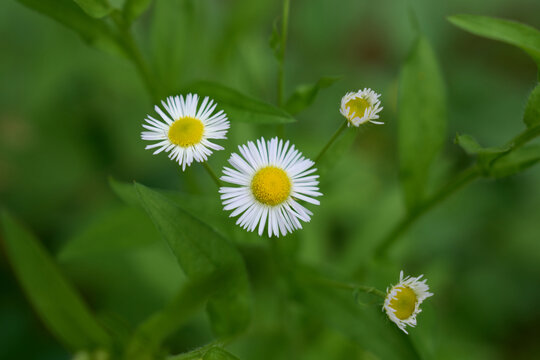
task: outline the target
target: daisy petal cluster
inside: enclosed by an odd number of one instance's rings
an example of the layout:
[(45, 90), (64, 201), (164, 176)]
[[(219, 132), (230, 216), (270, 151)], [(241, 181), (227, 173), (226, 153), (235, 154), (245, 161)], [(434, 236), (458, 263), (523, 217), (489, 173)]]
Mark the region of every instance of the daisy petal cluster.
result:
[(314, 198), (320, 196), (318, 177), (315, 173), (314, 162), (306, 158), (287, 141), (280, 140), (276, 137), (268, 141), (262, 138), (254, 142), (239, 146), (239, 154), (233, 153), (228, 161), (233, 168), (225, 167), (221, 180), (237, 186), (231, 187), (222, 187), (220, 190), (222, 202), (226, 211), (232, 211), (231, 217), (239, 216), (236, 223), (250, 232), (258, 228), (258, 234), (262, 235), (266, 226), (269, 237), (285, 235), (303, 227), (300, 221), (309, 222), (312, 214), (309, 210), (299, 203), (299, 200), (313, 204), (319, 205), (319, 201)]
[(369, 88), (365, 88), (356, 92), (349, 92), (342, 98), (340, 112), (343, 116), (347, 118), (349, 127), (351, 125), (356, 127), (367, 122), (378, 124), (383, 124), (383, 123), (375, 120), (379, 118), (378, 113), (384, 108), (380, 106), (379, 94)]
[(420, 306), (425, 299), (433, 295), (429, 291), (429, 287), (426, 283), (426, 279), (420, 280), (423, 275), (416, 277), (403, 277), (403, 271), (401, 271), (399, 283), (388, 289), (383, 308), (390, 320), (396, 324), (403, 332), (408, 333), (405, 328), (406, 325), (413, 327), (416, 325), (416, 317), (421, 311)]
[(184, 98), (183, 96), (167, 97), (166, 102), (162, 100), (162, 105), (166, 112), (156, 105), (154, 110), (162, 117), (160, 121), (148, 115), (143, 126), (147, 131), (142, 132), (141, 139), (151, 141), (158, 141), (153, 144), (147, 145), (146, 149), (155, 149), (154, 155), (164, 151), (169, 153), (169, 158), (179, 163), (183, 170), (194, 161), (203, 162), (212, 154), (212, 150), (224, 150), (221, 146), (215, 144), (209, 139), (226, 139), (226, 135), (229, 128), (229, 122), (225, 113), (221, 110), (213, 114), (217, 105), (214, 101), (205, 96), (199, 107), (199, 98), (197, 94), (189, 94)]

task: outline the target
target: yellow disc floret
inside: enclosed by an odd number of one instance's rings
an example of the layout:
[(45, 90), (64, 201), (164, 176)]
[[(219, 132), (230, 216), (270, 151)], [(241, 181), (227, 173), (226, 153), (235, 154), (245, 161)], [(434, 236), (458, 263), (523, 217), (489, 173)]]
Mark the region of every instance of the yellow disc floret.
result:
[(390, 302), (389, 306), (395, 310), (395, 315), (398, 319), (403, 320), (408, 319), (414, 312), (416, 306), (417, 298), (416, 294), (410, 287), (406, 286), (400, 286), (395, 289), (399, 290), (392, 300)]
[(364, 116), (366, 109), (370, 107), (371, 105), (366, 99), (360, 98), (355, 98), (347, 102), (345, 106), (349, 108), (349, 116), (352, 117), (352, 116), (361, 118)]
[(291, 190), (291, 182), (288, 175), (284, 170), (274, 166), (267, 166), (256, 172), (251, 183), (251, 190), (256, 200), (263, 204), (273, 206), (279, 205), (288, 198)]
[(187, 116), (179, 119), (174, 122), (170, 127), (168, 133), (168, 137), (171, 142), (176, 145), (183, 147), (188, 147), (199, 143), (202, 138), (204, 131), (204, 126), (202, 122), (198, 119), (191, 117)]

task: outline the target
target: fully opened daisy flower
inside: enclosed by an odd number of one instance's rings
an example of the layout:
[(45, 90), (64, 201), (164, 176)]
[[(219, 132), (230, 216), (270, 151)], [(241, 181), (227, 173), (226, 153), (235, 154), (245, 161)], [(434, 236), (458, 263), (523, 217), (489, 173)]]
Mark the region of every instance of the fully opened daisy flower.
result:
[(378, 113), (384, 108), (380, 106), (379, 94), (368, 88), (365, 88), (356, 92), (349, 92), (342, 98), (340, 112), (343, 116), (347, 118), (349, 126), (352, 125), (356, 127), (364, 123), (369, 122), (377, 124), (384, 124), (380, 121), (373, 121), (379, 118)]
[(163, 151), (169, 152), (169, 158), (179, 163), (183, 170), (195, 160), (199, 162), (205, 162), (213, 150), (224, 150), (221, 146), (212, 143), (209, 139), (225, 139), (229, 126), (229, 122), (225, 113), (221, 110), (212, 115), (216, 107), (215, 102), (206, 96), (198, 108), (199, 97), (195, 94), (188, 94), (185, 98), (182, 96), (168, 97), (166, 102), (162, 101), (163, 106), (167, 113), (163, 112), (159, 106), (155, 105), (155, 111), (159, 114), (163, 121), (157, 120), (150, 115), (145, 119), (146, 123), (142, 126), (149, 131), (142, 131), (141, 139), (158, 142), (146, 146), (146, 149), (158, 148), (154, 153), (155, 155)]
[(289, 146), (289, 141), (284, 142), (276, 137), (266, 142), (264, 138), (257, 140), (256, 144), (252, 142), (239, 146), (240, 155), (236, 153), (232, 154), (229, 161), (233, 168), (225, 167), (221, 180), (239, 186), (233, 187), (224, 187), (220, 188), (221, 198), (226, 211), (232, 210), (231, 217), (240, 216), (236, 223), (248, 231), (254, 231), (258, 226), (258, 234), (262, 235), (266, 225), (268, 237), (284, 235), (302, 227), (300, 220), (309, 223), (312, 213), (297, 201), (301, 200), (318, 205), (319, 201), (314, 198), (322, 195), (318, 190), (318, 175), (313, 174), (316, 170), (313, 166), (314, 162), (304, 157), (293, 145)]
[(394, 322), (398, 327), (406, 333), (405, 326), (408, 325), (412, 327), (416, 326), (416, 317), (421, 311), (420, 306), (425, 299), (433, 295), (429, 291), (429, 287), (426, 283), (426, 279), (420, 281), (423, 275), (416, 277), (403, 277), (403, 271), (401, 271), (399, 283), (388, 289), (383, 308), (390, 320)]

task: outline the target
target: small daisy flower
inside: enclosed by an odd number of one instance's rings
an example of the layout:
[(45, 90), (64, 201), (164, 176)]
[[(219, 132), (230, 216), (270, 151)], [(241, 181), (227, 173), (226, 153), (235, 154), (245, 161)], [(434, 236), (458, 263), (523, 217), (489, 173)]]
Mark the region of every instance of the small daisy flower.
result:
[(423, 275), (416, 277), (403, 277), (403, 271), (401, 271), (399, 283), (391, 287), (387, 292), (383, 308), (390, 320), (394, 322), (401, 330), (408, 334), (405, 328), (406, 324), (412, 327), (416, 326), (416, 316), (421, 312), (420, 305), (425, 299), (433, 295), (429, 291), (429, 287), (426, 283), (426, 279), (420, 281)]
[(368, 88), (365, 88), (356, 92), (349, 92), (342, 98), (341, 103), (340, 113), (347, 118), (349, 127), (351, 124), (356, 127), (364, 123), (369, 122), (377, 124), (384, 124), (380, 121), (373, 121), (379, 118), (378, 113), (384, 108), (380, 106), (379, 94)]
[(217, 105), (207, 97), (204, 98), (199, 108), (198, 105), (199, 98), (197, 94), (188, 94), (185, 98), (182, 96), (168, 97), (166, 102), (161, 102), (167, 114), (156, 104), (155, 111), (159, 114), (163, 121), (158, 120), (149, 115), (145, 118), (146, 123), (142, 126), (149, 131), (143, 131), (141, 135), (142, 140), (159, 141), (151, 145), (147, 145), (145, 149), (157, 148), (154, 155), (164, 151), (169, 153), (169, 158), (179, 163), (184, 171), (186, 166), (190, 166), (193, 161), (204, 162), (212, 154), (212, 150), (224, 150), (221, 146), (212, 143), (209, 139), (226, 139), (226, 135), (229, 128), (229, 122), (225, 113), (221, 110), (212, 115)]
[(284, 142), (276, 137), (266, 142), (264, 138), (257, 140), (256, 144), (250, 141), (245, 145), (239, 146), (240, 155), (236, 153), (231, 154), (229, 161), (233, 168), (225, 167), (221, 180), (239, 186), (233, 187), (221, 187), (220, 192), (225, 211), (232, 210), (231, 217), (240, 216), (236, 223), (248, 231), (254, 231), (258, 226), (258, 234), (262, 235), (266, 224), (268, 237), (285, 235), (303, 227), (300, 220), (309, 223), (312, 213), (297, 201), (301, 200), (313, 204), (319, 205), (319, 201), (314, 198), (322, 195), (318, 190), (318, 175), (313, 174), (316, 170), (313, 166), (314, 162), (304, 157), (293, 145), (289, 146), (289, 141)]

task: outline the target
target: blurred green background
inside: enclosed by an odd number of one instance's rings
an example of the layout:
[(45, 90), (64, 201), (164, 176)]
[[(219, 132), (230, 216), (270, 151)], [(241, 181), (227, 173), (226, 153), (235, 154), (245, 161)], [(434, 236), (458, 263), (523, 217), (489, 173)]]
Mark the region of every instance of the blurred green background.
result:
[[(398, 181), (396, 107), (398, 72), (414, 37), (405, 1), (356, 1), (292, 0), (285, 68), (285, 92), (288, 97), (298, 84), (311, 83), (323, 76), (343, 75), (342, 80), (322, 91), (312, 106), (297, 116), (298, 122), (288, 126), (285, 133), (305, 155), (313, 158), (342, 120), (339, 111), (340, 98), (348, 91), (369, 86), (382, 94), (384, 125), (361, 127), (351, 151), (338, 158), (320, 180), (324, 196), (312, 220), (292, 241), (303, 262), (383, 289), (398, 278), (400, 268), (413, 275), (425, 274), (434, 295), (419, 318), (418, 337), (429, 333), (431, 352), (436, 359), (531, 359), (540, 357), (540, 166), (534, 167), (519, 175), (495, 181), (480, 180), (453, 196), (413, 227), (401, 240), (385, 264), (371, 264), (372, 248), (404, 212)], [(152, 156), (140, 139), (141, 123), (153, 106), (133, 66), (123, 59), (86, 46), (75, 33), (11, 0), (0, 1), (0, 197), (2, 205), (18, 216), (58, 258), (63, 269), (104, 321), (133, 326), (171, 298), (184, 277), (143, 211), (125, 207), (109, 188), (108, 177), (174, 190), (194, 191), (203, 196), (217, 196), (215, 188), (197, 163), (184, 173), (164, 155)], [(452, 141), (456, 132), (472, 134), (484, 145), (500, 145), (522, 130), (522, 112), (538, 75), (535, 65), (520, 49), (464, 33), (444, 19), (459, 12), (509, 18), (540, 28), (540, 3), (536, 0), (421, 1), (411, 1), (422, 30), (436, 51), (447, 85), (449, 120), (445, 150), (438, 163), (433, 183), (439, 184), (471, 160)], [(275, 104), (277, 64), (268, 45), (273, 21), (282, 12), (279, 0), (157, 0), (135, 26), (144, 54), (162, 80), (175, 89), (197, 79), (214, 80)], [(373, 359), (350, 337), (337, 330), (321, 326), (294, 305), (283, 306), (260, 274), (252, 279), (256, 302), (254, 324), (247, 335), (232, 344), (231, 351), (243, 359)], [(0, 255), (0, 359), (67, 359), (71, 357), (43, 327), (15, 280), (3, 251)], [(233, 122), (225, 150), (211, 157), (210, 166), (220, 169), (235, 146), (257, 136), (274, 136), (273, 126), (256, 127)], [(210, 336), (203, 319), (196, 318), (178, 334), (171, 348), (179, 352), (204, 343)], [(125, 238), (125, 245), (106, 253), (92, 250), (92, 239)], [(247, 236), (239, 241), (254, 252), (265, 245), (263, 239)], [(68, 244), (77, 241), (88, 244), (86, 252), (71, 251)], [(226, 217), (218, 207), (216, 217)]]

